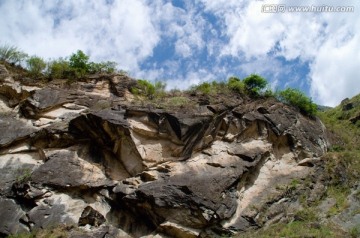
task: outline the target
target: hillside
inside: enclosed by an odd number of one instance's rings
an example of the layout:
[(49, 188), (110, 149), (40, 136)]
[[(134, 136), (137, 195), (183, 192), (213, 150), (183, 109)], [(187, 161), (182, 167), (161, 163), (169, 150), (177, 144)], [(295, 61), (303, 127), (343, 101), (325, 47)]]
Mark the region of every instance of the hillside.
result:
[[(321, 185), (323, 192), (313, 203), (307, 203), (305, 213), (300, 212), (300, 216), (289, 222), (275, 224), (255, 232), (250, 232), (236, 237), (346, 237), (360, 237), (360, 207), (359, 203), (360, 199), (360, 188), (359, 184), (360, 172), (360, 94), (350, 99), (344, 99), (339, 106), (332, 108), (326, 108), (318, 113), (317, 115), (327, 128), (327, 136), (330, 146), (327, 153), (322, 158), (322, 164), (317, 171), (317, 179), (321, 178)], [(313, 189), (319, 189), (319, 185), (313, 182), (305, 184)], [(310, 176), (310, 181), (315, 178)]]
[(309, 115), (306, 107), (299, 108), (280, 102), (271, 95), (261, 94), (254, 87), (246, 94), (240, 80), (234, 79), (227, 84), (203, 84), (184, 92), (176, 90), (165, 92), (162, 84), (150, 85), (146, 80), (135, 80), (122, 73), (103, 72), (51, 79), (30, 75), (25, 69), (8, 64), (0, 65), (0, 207), (0, 236), (30, 236), (111, 237), (334, 237), (358, 236), (359, 232), (356, 228), (360, 223), (358, 145), (359, 125), (356, 119), (360, 109), (356, 98), (344, 102), (336, 108), (318, 114), (323, 123), (315, 116)]

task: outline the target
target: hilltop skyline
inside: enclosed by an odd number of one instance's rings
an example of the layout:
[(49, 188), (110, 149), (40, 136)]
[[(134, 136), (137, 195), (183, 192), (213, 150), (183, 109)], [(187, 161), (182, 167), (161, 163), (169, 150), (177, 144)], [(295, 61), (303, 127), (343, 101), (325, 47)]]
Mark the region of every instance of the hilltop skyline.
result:
[(79, 49), (90, 55), (91, 59), (95, 61), (111, 60), (118, 63), (118, 68), (128, 71), (131, 77), (153, 80), (165, 80), (169, 88), (184, 89), (194, 84), (215, 80), (224, 80), (233, 75), (244, 77), (252, 73), (260, 74), (268, 80), (274, 90), (289, 87), (297, 88), (305, 92), (319, 105), (335, 106), (346, 97), (351, 97), (360, 92), (360, 85), (357, 78), (357, 70), (360, 60), (360, 3), (354, 0), (342, 1), (316, 1), (316, 6), (353, 6), (354, 12), (299, 12), (265, 13), (266, 7), (281, 4), (286, 7), (293, 6), (314, 6), (313, 1), (294, 0), (240, 1), (209, 1), (205, 0), (189, 1), (120, 1), (112, 0), (94, 1), (52, 1), (24, 0), (18, 1), (2, 0), (0, 4), (0, 12), (2, 20), (0, 27), (0, 44), (12, 44), (32, 55), (37, 55), (47, 59), (67, 56)]

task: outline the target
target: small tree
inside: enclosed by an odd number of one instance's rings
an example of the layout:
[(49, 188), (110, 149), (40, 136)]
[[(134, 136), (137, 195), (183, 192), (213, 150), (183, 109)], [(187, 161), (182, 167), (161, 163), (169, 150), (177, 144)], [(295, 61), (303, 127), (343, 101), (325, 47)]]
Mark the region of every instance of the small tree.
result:
[(85, 74), (89, 72), (89, 64), (88, 59), (89, 61), (89, 56), (88, 56), (80, 50), (79, 49), (75, 55), (75, 53), (70, 56), (69, 62), (70, 68), (74, 70), (76, 74), (76, 76), (80, 76), (81, 77), (85, 75)]
[(32, 76), (37, 77), (41, 76), (43, 71), (45, 70), (46, 66), (46, 62), (40, 57), (36, 56), (32, 56), (26, 61), (27, 63), (28, 68), (29, 72)]
[(267, 86), (267, 82), (264, 78), (260, 76), (255, 74), (251, 74), (250, 76), (246, 77), (243, 81), (246, 91), (252, 95), (256, 95), (255, 96), (259, 95), (260, 91), (266, 87)]
[(278, 93), (278, 99), (283, 102), (294, 106), (300, 109), (300, 111), (308, 115), (313, 115), (317, 112), (317, 107), (315, 103), (313, 103), (311, 99), (306, 96), (305, 94), (300, 91), (296, 89), (286, 88), (288, 89), (283, 90)]

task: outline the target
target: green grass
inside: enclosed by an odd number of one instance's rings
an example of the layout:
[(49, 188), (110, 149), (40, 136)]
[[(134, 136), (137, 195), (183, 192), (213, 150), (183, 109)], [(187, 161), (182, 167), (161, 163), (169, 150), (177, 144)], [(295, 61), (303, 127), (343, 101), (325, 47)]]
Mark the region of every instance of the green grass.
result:
[(327, 193), (328, 197), (334, 198), (336, 202), (329, 210), (327, 214), (329, 217), (337, 214), (341, 212), (345, 209), (349, 207), (348, 201), (347, 198), (350, 193), (350, 189), (349, 189), (345, 187), (334, 186), (330, 186), (327, 190)]
[(280, 238), (284, 237), (289, 238), (297, 238), (312, 237), (321, 238), (342, 237), (346, 237), (344, 233), (340, 231), (329, 225), (320, 224), (315, 222), (303, 221), (295, 221), (285, 224), (283, 223), (279, 223), (271, 225), (266, 229), (262, 229), (255, 231), (247, 232), (233, 237), (236, 238)]
[(348, 120), (355, 116), (360, 115), (360, 95), (357, 95), (344, 104), (351, 103), (355, 106), (349, 110), (343, 110), (343, 105), (340, 105), (332, 109), (326, 110), (317, 114), (323, 122), (329, 131), (338, 136), (338, 140), (335, 140), (332, 149), (339, 150), (339, 149), (354, 150), (360, 150), (360, 128), (359, 121), (355, 124), (354, 124)]
[(69, 237), (69, 232), (72, 228), (73, 230), (75, 228), (71, 226), (57, 226), (59, 227), (55, 227), (46, 229), (41, 229), (35, 230), (31, 232), (25, 233), (21, 233), (13, 235), (10, 235), (6, 238), (65, 238)]

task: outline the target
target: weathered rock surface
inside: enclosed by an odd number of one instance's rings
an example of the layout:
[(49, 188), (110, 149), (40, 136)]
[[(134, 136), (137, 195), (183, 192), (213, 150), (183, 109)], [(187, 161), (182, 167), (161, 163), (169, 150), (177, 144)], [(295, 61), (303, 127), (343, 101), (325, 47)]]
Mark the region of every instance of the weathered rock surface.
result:
[(27, 219), (25, 213), (21, 208), (14, 200), (8, 199), (0, 198), (0, 206), (1, 210), (0, 217), (0, 228), (1, 234), (7, 235), (27, 232), (29, 229), (25, 224), (27, 223)]
[[(9, 218), (0, 220), (0, 234), (11, 234), (60, 224), (85, 226), (84, 233), (73, 231), (73, 237), (103, 237), (107, 235), (117, 237), (216, 237), (267, 225), (286, 216), (283, 206), (292, 207), (295, 194), (287, 186), (291, 181), (305, 179), (321, 161), (319, 157), (326, 152), (328, 145), (324, 126), (317, 118), (311, 119), (283, 104), (271, 99), (250, 100), (245, 98), (236, 98), (228, 102), (209, 105), (209, 100), (198, 99), (199, 105), (195, 108), (181, 108), (177, 111), (136, 106), (127, 100), (128, 90), (134, 84), (134, 80), (122, 75), (95, 76), (85, 81), (67, 85), (54, 81), (43, 87), (28, 89), (13, 79), (3, 66), (0, 70), (1, 79), (9, 82), (0, 86), (1, 105), (0, 120), (0, 214)], [(17, 94), (8, 93), (12, 83), (18, 88)]]

